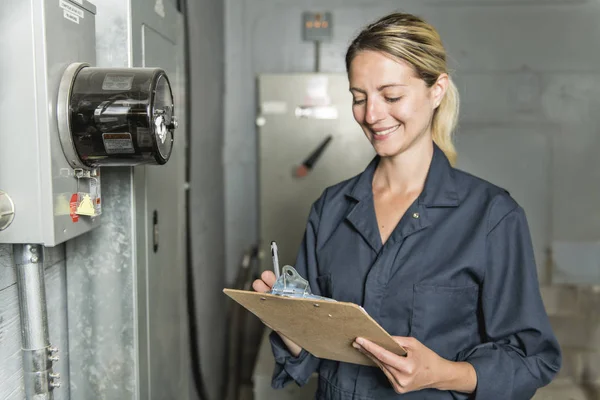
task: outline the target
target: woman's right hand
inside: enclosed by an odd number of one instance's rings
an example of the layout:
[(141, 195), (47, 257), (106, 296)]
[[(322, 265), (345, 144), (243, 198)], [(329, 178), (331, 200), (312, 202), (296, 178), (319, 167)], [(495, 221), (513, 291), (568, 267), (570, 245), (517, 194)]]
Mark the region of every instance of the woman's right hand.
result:
[[(276, 278), (274, 272), (270, 271), (265, 271), (261, 274), (261, 278), (254, 281), (252, 285), (253, 288), (256, 292), (265, 293), (271, 290), (272, 286), (276, 283)], [(276, 331), (282, 339), (285, 344), (288, 348), (291, 354), (295, 357), (299, 355), (302, 350), (302, 348), (279, 332)]]

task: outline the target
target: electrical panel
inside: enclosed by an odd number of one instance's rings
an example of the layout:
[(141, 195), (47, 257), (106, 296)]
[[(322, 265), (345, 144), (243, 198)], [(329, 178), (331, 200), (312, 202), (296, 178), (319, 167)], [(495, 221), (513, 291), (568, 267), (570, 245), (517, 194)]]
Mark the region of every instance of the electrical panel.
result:
[(0, 6), (0, 49), (6, 56), (0, 64), (1, 91), (0, 96), (0, 197), (0, 243), (36, 243), (53, 246), (89, 231), (100, 224), (102, 209), (101, 182), (101, 167), (147, 164), (165, 164), (169, 159), (174, 140), (173, 134), (177, 124), (174, 114), (173, 96), (167, 75), (160, 68), (94, 68), (96, 55), (95, 22), (96, 7), (86, 0), (3, 0)]
[(329, 12), (320, 13), (308, 12), (303, 12), (302, 17), (302, 21), (303, 41), (314, 41), (318, 42), (325, 41), (330, 41), (332, 37), (332, 14)]

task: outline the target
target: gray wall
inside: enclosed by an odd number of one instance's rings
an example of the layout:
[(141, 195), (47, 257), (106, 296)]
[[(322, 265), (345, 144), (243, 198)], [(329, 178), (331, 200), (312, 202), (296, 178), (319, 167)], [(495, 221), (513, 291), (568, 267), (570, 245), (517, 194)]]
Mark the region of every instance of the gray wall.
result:
[(204, 382), (210, 399), (220, 399), (220, 391), (224, 381), (223, 371), (225, 338), (225, 297), (222, 290), (225, 285), (224, 203), (222, 147), (223, 143), (224, 33), (223, 27), (224, 9), (222, 0), (188, 0), (189, 26), (188, 31), (191, 69), (190, 84), (191, 99), (190, 120), (191, 131), (190, 184), (191, 244), (195, 291), (196, 315), (199, 330), (198, 336)]
[(590, 276), (600, 282), (600, 268), (594, 260), (600, 251), (600, 214), (596, 211), (600, 200), (600, 162), (596, 156), (599, 146), (600, 53), (594, 50), (600, 41), (600, 4), (596, 1), (551, 0), (546, 2), (499, 0), (424, 1), (358, 0), (226, 0), (226, 34), (225, 161), (227, 279), (231, 282), (241, 252), (257, 240), (256, 136), (254, 122), (256, 111), (255, 79), (258, 73), (281, 72), (311, 72), (314, 64), (314, 46), (301, 40), (301, 11), (332, 11), (334, 39), (321, 47), (321, 71), (343, 73), (345, 48), (361, 27), (386, 13), (400, 9), (422, 15), (438, 28), (446, 45), (462, 99), (462, 115), (458, 132), (459, 166), (507, 188), (526, 209), (534, 238), (539, 271), (543, 281), (550, 279), (547, 269), (553, 269), (555, 282), (590, 282)]

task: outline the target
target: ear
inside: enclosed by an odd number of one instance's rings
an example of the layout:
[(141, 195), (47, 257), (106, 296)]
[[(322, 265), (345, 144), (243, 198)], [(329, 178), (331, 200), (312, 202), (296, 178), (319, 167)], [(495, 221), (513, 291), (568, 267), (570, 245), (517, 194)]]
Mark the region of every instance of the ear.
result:
[(450, 83), (448, 75), (446, 73), (442, 73), (438, 78), (436, 82), (431, 86), (430, 91), (432, 98), (432, 102), (434, 109), (438, 108), (447, 90)]

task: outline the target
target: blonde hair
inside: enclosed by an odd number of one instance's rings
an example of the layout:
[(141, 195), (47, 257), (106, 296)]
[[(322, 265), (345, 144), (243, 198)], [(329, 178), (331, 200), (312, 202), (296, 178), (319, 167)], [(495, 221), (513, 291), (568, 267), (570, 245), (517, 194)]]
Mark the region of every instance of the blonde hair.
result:
[[(403, 60), (413, 66), (418, 77), (424, 81), (428, 87), (433, 86), (441, 74), (448, 73), (446, 59), (446, 53), (440, 37), (438, 33), (433, 26), (416, 16), (404, 13), (393, 13), (364, 28), (350, 45), (346, 54), (346, 67), (348, 72), (352, 61), (359, 52), (367, 50), (381, 52)], [(456, 150), (452, 140), (454, 130), (457, 123), (459, 111), (459, 95), (456, 87), (449, 76), (449, 85), (443, 99), (434, 113), (432, 123), (432, 136), (434, 141), (446, 155), (452, 165), (456, 163)]]

